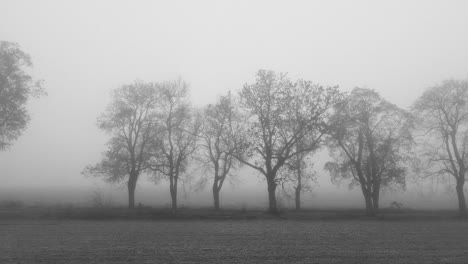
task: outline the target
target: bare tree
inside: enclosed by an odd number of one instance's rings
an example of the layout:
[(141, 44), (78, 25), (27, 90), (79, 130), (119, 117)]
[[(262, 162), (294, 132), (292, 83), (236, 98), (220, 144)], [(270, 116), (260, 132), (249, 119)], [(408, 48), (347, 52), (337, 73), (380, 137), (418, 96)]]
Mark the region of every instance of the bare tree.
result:
[(25, 68), (33, 67), (30, 56), (22, 51), (18, 44), (4, 41), (0, 41), (0, 150), (7, 148), (12, 144), (11, 142), (17, 139), (25, 129), (30, 119), (28, 112), (25, 106), (31, 96), (37, 97), (45, 94), (41, 85), (41, 81), (34, 81), (32, 77), (25, 71)]
[(415, 103), (412, 109), (414, 114), (418, 120), (418, 127), (424, 131), (424, 140), (428, 148), (422, 153), (427, 159), (427, 163), (424, 163), (424, 172), (430, 176), (452, 176), (456, 184), (455, 188), (457, 193), (459, 210), (460, 215), (464, 217), (468, 216), (467, 211), (464, 193), (464, 187), (468, 165), (468, 81), (452, 80), (446, 80), (441, 84), (427, 89), (423, 94)]
[(333, 119), (334, 125), (332, 130), (330, 130), (331, 140), (329, 145), (335, 161), (326, 163), (325, 168), (331, 173), (333, 183), (338, 183), (346, 178), (351, 180), (350, 188), (356, 185), (360, 185), (366, 204), (366, 212), (368, 216), (373, 216), (378, 212), (381, 188), (395, 185), (405, 187), (406, 168), (404, 167), (405, 151), (412, 143), (412, 137), (409, 131), (409, 114), (403, 110), (383, 99), (373, 90), (361, 88), (355, 88), (344, 102), (337, 105)]
[[(259, 70), (255, 84), (245, 84), (240, 93), (241, 107), (244, 111), (246, 116), (245, 120), (246, 126), (244, 141), (238, 149), (245, 150), (246, 155), (233, 154), (239, 161), (261, 173), (266, 178), (269, 202), (269, 213), (278, 213), (275, 192), (279, 183), (278, 172), (290, 159), (304, 152), (309, 152), (318, 148), (326, 129), (326, 124), (329, 113), (335, 103), (339, 101), (340, 95), (337, 87), (324, 87), (301, 80), (294, 83), (283, 74), (277, 74), (272, 71)], [(294, 148), (299, 141), (303, 146), (298, 150)]]
[[(300, 211), (301, 207), (301, 194), (304, 192), (312, 192), (314, 183), (316, 184), (316, 172), (311, 170), (313, 163), (307, 159), (310, 158), (311, 153), (305, 152), (301, 152), (301, 153), (290, 159), (280, 172), (280, 176), (279, 176), (283, 192), (288, 198), (291, 198), (290, 189), (292, 188), (294, 193), (293, 198), (295, 202), (295, 209)], [(296, 146), (296, 151), (300, 151), (302, 144), (298, 143)]]
[(155, 114), (156, 104), (158, 100), (157, 94), (157, 85), (150, 83), (143, 83), (138, 81), (132, 84), (124, 85), (112, 92), (113, 99), (103, 115), (98, 120), (98, 127), (110, 134), (111, 138), (107, 144), (108, 150), (102, 154), (102, 160), (95, 165), (86, 167), (82, 173), (86, 175), (103, 176), (107, 182), (120, 182), (127, 179), (128, 197), (128, 207), (132, 210), (135, 206), (135, 188), (140, 174), (144, 172), (149, 168), (148, 163), (150, 158), (149, 151), (155, 138)]
[(236, 159), (231, 155), (233, 151), (231, 142), (225, 142), (231, 139), (228, 135), (232, 128), (234, 118), (238, 120), (238, 116), (234, 107), (232, 98), (230, 93), (226, 96), (222, 96), (216, 104), (207, 106), (203, 112), (203, 120), (200, 135), (200, 144), (201, 149), (200, 156), (200, 160), (207, 171), (212, 177), (202, 177), (202, 185), (208, 178), (213, 179), (212, 188), (214, 207), (215, 211), (220, 209), (220, 192), (226, 179), (230, 174), (231, 170), (239, 165)]
[(156, 176), (161, 177), (167, 177), (169, 181), (169, 185), (172, 203), (172, 209), (175, 214), (177, 211), (177, 196), (179, 180), (183, 180), (182, 175), (186, 173), (189, 165), (189, 160), (191, 156), (197, 148), (197, 139), (200, 127), (200, 122), (192, 115), (190, 105), (188, 99), (188, 84), (180, 79), (179, 80), (160, 84), (160, 97), (158, 114), (157, 118), (158, 126), (155, 132), (158, 136), (153, 147), (153, 155), (151, 166)]

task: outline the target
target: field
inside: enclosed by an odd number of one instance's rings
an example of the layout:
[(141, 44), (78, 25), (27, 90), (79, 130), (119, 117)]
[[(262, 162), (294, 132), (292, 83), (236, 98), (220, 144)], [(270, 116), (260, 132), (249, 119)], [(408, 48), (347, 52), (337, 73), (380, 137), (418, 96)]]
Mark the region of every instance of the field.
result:
[(468, 263), (468, 222), (460, 219), (441, 219), (423, 220), (419, 219), (387, 220), (363, 219), (316, 219), (312, 220), (272, 219), (235, 220), (202, 220), (198, 219), (180, 220), (124, 220), (8, 219), (0, 220), (0, 263), (206, 263)]

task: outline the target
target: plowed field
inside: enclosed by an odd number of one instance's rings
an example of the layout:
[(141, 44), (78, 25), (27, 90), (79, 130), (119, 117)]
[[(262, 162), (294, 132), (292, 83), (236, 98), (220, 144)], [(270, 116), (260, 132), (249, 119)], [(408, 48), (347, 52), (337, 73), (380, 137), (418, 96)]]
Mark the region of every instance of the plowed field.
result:
[(215, 221), (188, 220), (178, 221), (145, 221), (141, 220), (125, 221), (83, 221), (77, 220), (63, 221), (39, 220), (0, 221), (0, 263), (194, 263), (468, 263), (468, 222), (460, 220), (442, 221), (389, 221), (367, 220), (319, 221), (269, 220), (237, 220)]

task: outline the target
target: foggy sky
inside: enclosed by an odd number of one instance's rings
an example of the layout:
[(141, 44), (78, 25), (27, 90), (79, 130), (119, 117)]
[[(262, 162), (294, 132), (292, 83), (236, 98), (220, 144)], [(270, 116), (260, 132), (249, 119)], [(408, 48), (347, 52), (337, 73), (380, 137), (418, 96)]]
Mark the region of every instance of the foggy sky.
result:
[[(85, 166), (97, 162), (108, 138), (96, 125), (96, 120), (109, 102), (111, 89), (138, 79), (149, 82), (168, 80), (181, 77), (190, 83), (192, 101), (196, 107), (215, 101), (218, 95), (239, 90), (243, 84), (253, 82), (257, 69), (268, 69), (288, 73), (292, 79), (303, 78), (325, 85), (339, 85), (344, 92), (358, 86), (376, 89), (385, 99), (407, 109), (425, 88), (448, 78), (468, 78), (468, 72), (468, 1), (175, 1), (32, 1), (2, 0), (0, 22), (0, 39), (19, 43), (24, 51), (30, 54), (34, 64), (33, 75), (43, 80), (48, 96), (30, 102), (29, 107), (32, 119), (28, 128), (9, 150), (0, 152), (1, 183), (0, 190), (28, 188), (89, 189), (103, 181), (83, 177), (80, 173)], [(244, 174), (238, 192), (253, 192), (258, 184), (260, 195), (266, 196), (266, 186), (250, 172)], [(317, 189), (316, 199), (326, 200), (328, 192), (347, 192), (345, 187), (339, 189), (331, 184), (328, 174), (320, 173), (320, 185)], [(165, 192), (167, 185), (163, 182), (159, 188), (149, 185), (149, 192)], [(322, 155), (317, 163), (322, 164), (328, 158)], [(321, 172), (321, 164), (315, 169)], [(404, 194), (409, 197), (415, 193)]]

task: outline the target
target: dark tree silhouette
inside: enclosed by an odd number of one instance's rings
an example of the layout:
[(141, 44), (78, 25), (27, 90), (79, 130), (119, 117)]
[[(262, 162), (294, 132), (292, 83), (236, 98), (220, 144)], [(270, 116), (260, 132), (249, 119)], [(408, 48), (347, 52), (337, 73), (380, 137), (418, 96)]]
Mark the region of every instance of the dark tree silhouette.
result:
[[(329, 112), (341, 97), (337, 87), (331, 87), (325, 88), (307, 81), (300, 80), (294, 83), (283, 74), (277, 74), (272, 71), (259, 70), (255, 84), (245, 84), (240, 93), (241, 107), (246, 115), (243, 148), (238, 149), (245, 149), (246, 155), (233, 154), (239, 161), (261, 173), (266, 178), (269, 202), (269, 213), (278, 213), (275, 193), (280, 180), (277, 173), (290, 159), (304, 152), (309, 152), (318, 148), (324, 135)], [(294, 146), (300, 141), (302, 146), (298, 151)]]
[(160, 99), (158, 103), (159, 107), (157, 118), (158, 126), (156, 132), (157, 136), (156, 141), (152, 148), (152, 158), (151, 167), (157, 177), (169, 178), (169, 184), (173, 213), (177, 213), (177, 202), (178, 184), (189, 165), (189, 160), (197, 147), (197, 139), (200, 127), (200, 122), (192, 115), (188, 97), (188, 84), (180, 79), (179, 80), (160, 84)]
[(448, 80), (441, 84), (427, 89), (423, 94), (415, 103), (412, 110), (418, 121), (418, 128), (422, 130), (425, 134), (424, 140), (426, 149), (421, 156), (425, 157), (427, 161), (424, 165), (423, 171), (426, 175), (433, 176), (442, 176), (451, 175), (455, 181), (455, 188), (457, 195), (460, 215), (464, 217), (468, 217), (464, 191), (464, 186), (468, 169), (468, 81)]
[(204, 185), (208, 178), (213, 179), (212, 188), (214, 207), (215, 211), (220, 209), (220, 192), (226, 179), (230, 174), (231, 170), (237, 167), (239, 163), (231, 154), (234, 150), (229, 146), (233, 146), (232, 142), (227, 142), (231, 139), (228, 132), (231, 131), (234, 121), (239, 121), (239, 117), (235, 109), (233, 100), (230, 93), (226, 96), (222, 96), (216, 104), (209, 105), (203, 110), (202, 125), (200, 135), (200, 153), (199, 158), (207, 173), (206, 177), (202, 177), (201, 185)]
[(36, 97), (45, 94), (40, 81), (34, 81), (32, 77), (26, 72), (26, 68), (33, 67), (30, 56), (21, 50), (18, 44), (4, 41), (0, 41), (0, 150), (7, 148), (11, 145), (13, 141), (17, 139), (25, 129), (30, 119), (28, 112), (26, 108), (26, 104), (31, 96)]
[(378, 212), (381, 188), (393, 185), (405, 187), (406, 170), (403, 163), (405, 159), (405, 151), (412, 143), (412, 138), (409, 132), (409, 114), (403, 110), (381, 98), (375, 91), (369, 89), (355, 88), (344, 102), (337, 105), (335, 114), (332, 118), (334, 126), (330, 131), (331, 138), (329, 145), (335, 161), (326, 163), (325, 168), (331, 173), (333, 183), (338, 183), (344, 179), (351, 179), (351, 186), (360, 185), (366, 204), (366, 212), (368, 216), (373, 216)]
[(131, 209), (135, 207), (135, 192), (136, 186), (139, 176), (149, 168), (148, 162), (150, 158), (149, 150), (155, 139), (155, 135), (156, 125), (155, 121), (156, 115), (155, 111), (158, 99), (158, 89), (157, 84), (137, 82), (127, 85), (125, 85), (113, 91), (113, 100), (104, 113), (98, 120), (98, 127), (110, 134), (111, 138), (107, 144), (108, 150), (102, 154), (102, 160), (94, 166), (87, 166), (82, 173), (86, 175), (103, 176), (107, 182), (120, 182), (127, 179), (128, 195), (128, 207)]

